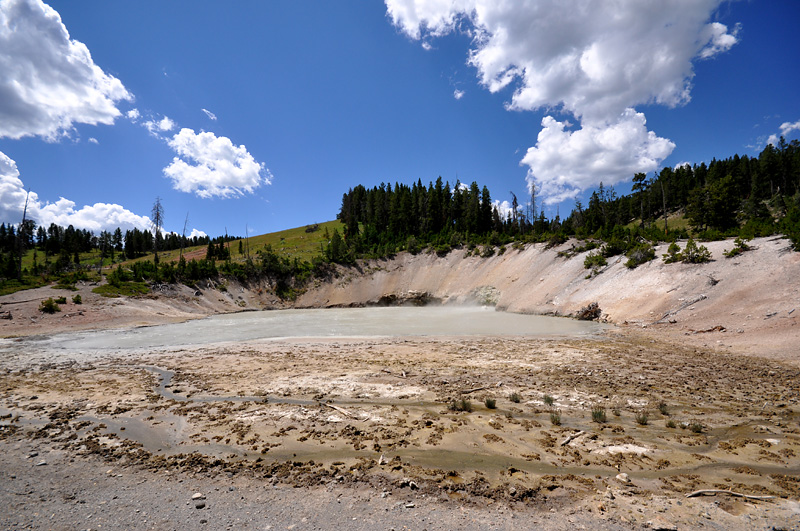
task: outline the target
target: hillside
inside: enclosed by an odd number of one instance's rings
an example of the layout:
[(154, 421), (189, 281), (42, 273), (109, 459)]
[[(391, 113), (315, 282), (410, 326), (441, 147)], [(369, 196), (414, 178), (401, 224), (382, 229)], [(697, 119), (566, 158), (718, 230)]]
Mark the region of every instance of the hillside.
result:
[(567, 259), (557, 253), (571, 248), (571, 242), (549, 250), (540, 244), (527, 246), (521, 251), (510, 249), (503, 255), (486, 258), (467, 256), (465, 250), (455, 250), (443, 258), (432, 254), (399, 254), (395, 259), (366, 262), (359, 268), (342, 268), (340, 276), (305, 293), (296, 302), (297, 307), (357, 306), (425, 297), (444, 304), (478, 302), (487, 298), (496, 300), (497, 309), (525, 313), (571, 315), (592, 302), (597, 302), (602, 310), (602, 319), (629, 329), (642, 328), (695, 344), (738, 350), (758, 355), (796, 358), (796, 345), (800, 343), (797, 307), (800, 303), (800, 254), (791, 251), (789, 242), (781, 238), (761, 238), (753, 241), (754, 249), (735, 258), (725, 258), (722, 253), (734, 246), (731, 240), (706, 243), (713, 256), (713, 261), (705, 264), (664, 263), (659, 257), (666, 252), (666, 245), (657, 246), (657, 259), (631, 270), (624, 266), (624, 257), (613, 258), (599, 275), (589, 278), (583, 264), (586, 252)]

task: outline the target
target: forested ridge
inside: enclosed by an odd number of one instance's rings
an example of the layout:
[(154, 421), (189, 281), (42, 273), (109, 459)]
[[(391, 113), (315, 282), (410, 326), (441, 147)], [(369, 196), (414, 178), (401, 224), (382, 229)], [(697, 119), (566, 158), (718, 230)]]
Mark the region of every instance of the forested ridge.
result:
[[(269, 247), (243, 252), (241, 239), (231, 236), (188, 238), (172, 233), (134, 229), (99, 233), (52, 224), (46, 228), (29, 219), (16, 226), (0, 224), (0, 290), (7, 292), (42, 285), (55, 280), (64, 286), (87, 277), (92, 268), (153, 253), (155, 259), (117, 267), (107, 275), (110, 285), (123, 294), (128, 283), (139, 283), (138, 291), (147, 291), (146, 282), (193, 282), (222, 275), (245, 281), (267, 278), (281, 297), (294, 297), (310, 277), (330, 275), (330, 263), (352, 263), (358, 258), (388, 257), (400, 251), (419, 252), (423, 250), (444, 254), (455, 248), (466, 247), (469, 252), (489, 256), (506, 251), (506, 244), (520, 247), (525, 243), (545, 242), (553, 246), (573, 237), (587, 242), (564, 254), (593, 249), (598, 249), (586, 257), (586, 268), (602, 266), (607, 257), (626, 253), (630, 268), (655, 258), (654, 244), (688, 238), (704, 240), (738, 237), (733, 254), (747, 250), (746, 239), (780, 233), (787, 236), (796, 250), (800, 250), (800, 142), (780, 140), (777, 146), (769, 145), (756, 157), (739, 156), (688, 166), (666, 167), (651, 176), (635, 174), (631, 194), (617, 195), (613, 188), (599, 185), (585, 206), (579, 202), (565, 218), (546, 216), (535, 193), (521, 200), (510, 193), (510, 207), (501, 212), (485, 185), (444, 182), (441, 177), (425, 186), (420, 179), (415, 184), (384, 184), (368, 189), (360, 184), (343, 195), (339, 216), (344, 232), (325, 230), (320, 255), (310, 262), (287, 257)], [(164, 251), (206, 244), (205, 258), (160, 262), (155, 257), (156, 251)], [(708, 259), (708, 254), (690, 240), (684, 251), (672, 244), (664, 261), (700, 261)], [(33, 262), (22, 269), (21, 254), (33, 249)], [(231, 259), (230, 241), (239, 240), (239, 260)], [(668, 227), (666, 218), (686, 220)], [(93, 252), (88, 263), (80, 254)]]
[[(332, 261), (347, 262), (359, 257), (383, 257), (404, 249), (415, 253), (425, 246), (442, 254), (457, 246), (484, 246), (482, 252), (492, 253), (494, 247), (516, 242), (562, 242), (571, 237), (605, 241), (608, 255), (623, 253), (643, 244), (670, 241), (693, 236), (704, 241), (736, 236), (744, 238), (782, 233), (791, 239), (796, 250), (800, 250), (800, 143), (796, 140), (788, 143), (782, 138), (777, 146), (769, 145), (756, 157), (734, 155), (722, 160), (663, 169), (650, 177), (641, 173), (634, 176), (631, 194), (618, 196), (612, 187), (600, 186), (591, 195), (587, 205), (578, 202), (566, 218), (547, 218), (537, 203), (535, 192), (521, 201), (511, 193), (511, 208), (503, 215), (494, 205), (489, 189), (474, 182), (467, 186), (457, 181), (452, 185), (440, 178), (426, 186), (419, 180), (413, 184), (384, 184), (368, 189), (360, 184), (344, 194), (338, 218), (345, 224), (344, 234), (332, 236), (326, 257)], [(676, 229), (667, 229), (665, 218), (681, 214), (688, 220), (688, 226)]]

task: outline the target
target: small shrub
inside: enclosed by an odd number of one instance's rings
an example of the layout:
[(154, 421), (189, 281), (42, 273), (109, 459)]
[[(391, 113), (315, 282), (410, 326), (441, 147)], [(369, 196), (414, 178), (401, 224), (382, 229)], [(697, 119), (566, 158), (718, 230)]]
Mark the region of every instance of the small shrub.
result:
[(472, 405), (470, 401), (466, 399), (462, 398), (463, 399), (455, 400), (450, 404), (449, 409), (456, 412), (472, 412)]
[(57, 302), (53, 298), (49, 298), (41, 302), (39, 309), (40, 312), (52, 314), (61, 311), (61, 310)]
[(611, 410), (613, 415), (617, 417), (619, 417), (621, 414), (621, 410), (619, 406), (620, 405), (614, 405)]
[(726, 258), (732, 258), (752, 249), (747, 243), (748, 240), (740, 237), (737, 237), (734, 242), (734, 247), (730, 250), (723, 253)]
[(665, 424), (666, 427), (669, 428), (673, 429), (677, 426), (675, 421), (672, 419), (668, 419)]
[(657, 407), (659, 411), (662, 415), (667, 416), (669, 415), (667, 405), (664, 401), (660, 401), (657, 405)]
[(643, 411), (638, 411), (635, 416), (635, 419), (638, 424), (644, 426), (648, 424), (649, 420), (649, 416), (647, 412), (648, 411), (641, 410)]
[(495, 250), (494, 246), (490, 245), (485, 245), (482, 251), (480, 256), (483, 258), (488, 258), (494, 256), (495, 252)]
[(601, 423), (605, 423), (607, 419), (606, 415), (606, 411), (604, 407), (598, 405), (594, 405), (591, 409), (591, 414), (593, 422)]
[(484, 403), (487, 408), (490, 409), (495, 409), (496, 407), (496, 400), (493, 398), (488, 398), (488, 397), (484, 399)]
[(552, 424), (556, 426), (560, 426), (561, 424), (561, 411), (560, 409), (558, 410), (554, 410), (550, 412), (550, 420)]
[(694, 433), (698, 434), (703, 432), (704, 428), (702, 424), (697, 422), (692, 422), (688, 427), (691, 432)]
[(554, 402), (554, 398), (548, 394), (543, 395), (543, 402), (548, 406), (553, 406)]
[(73, 303), (76, 304), (82, 304), (82, 298), (80, 294), (76, 294), (72, 299)]
[(586, 257), (584, 261), (584, 269), (597, 269), (603, 267), (607, 265), (607, 261), (605, 257), (601, 254), (590, 253)]
[(58, 304), (66, 304), (67, 302), (67, 300), (65, 296), (61, 296), (54, 299), (54, 301)]
[(514, 403), (520, 403), (521, 401), (521, 395), (517, 392), (513, 392), (509, 397), (510, 401)]
[(666, 254), (662, 255), (662, 258), (665, 263), (672, 263), (680, 261), (682, 258), (679, 245), (675, 242), (672, 242), (669, 246)]
[(711, 259), (711, 252), (704, 246), (698, 246), (691, 237), (687, 242), (686, 246), (683, 252), (681, 253), (683, 262), (695, 264), (709, 262)]
[(648, 243), (643, 243), (636, 246), (625, 254), (629, 259), (625, 262), (625, 266), (630, 269), (636, 268), (638, 266), (654, 259), (655, 257), (655, 250), (653, 246)]

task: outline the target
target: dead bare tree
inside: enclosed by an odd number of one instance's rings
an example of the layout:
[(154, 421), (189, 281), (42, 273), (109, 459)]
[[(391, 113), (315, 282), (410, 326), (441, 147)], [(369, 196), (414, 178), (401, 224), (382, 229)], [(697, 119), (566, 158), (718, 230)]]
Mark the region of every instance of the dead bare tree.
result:
[(156, 265), (159, 263), (158, 252), (158, 237), (163, 226), (164, 218), (164, 210), (160, 199), (157, 195), (151, 213), (151, 221), (154, 232), (154, 261)]

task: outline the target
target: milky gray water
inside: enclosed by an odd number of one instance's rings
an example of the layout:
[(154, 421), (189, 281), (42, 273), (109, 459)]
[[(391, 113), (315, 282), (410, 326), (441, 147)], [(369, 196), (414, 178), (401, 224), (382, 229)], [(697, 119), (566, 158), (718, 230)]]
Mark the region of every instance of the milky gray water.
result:
[(563, 318), (498, 312), (491, 308), (469, 307), (383, 307), (367, 308), (260, 311), (221, 315), (180, 323), (121, 330), (111, 330), (58, 334), (46, 339), (49, 347), (75, 349), (118, 349), (166, 347), (246, 340), (313, 337), (329, 338), (334, 337), (463, 336), (486, 335), (545, 336), (582, 336), (591, 335), (601, 330), (602, 326), (596, 323)]

